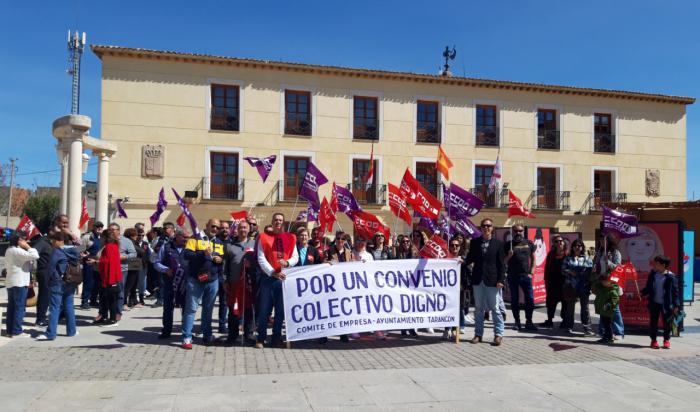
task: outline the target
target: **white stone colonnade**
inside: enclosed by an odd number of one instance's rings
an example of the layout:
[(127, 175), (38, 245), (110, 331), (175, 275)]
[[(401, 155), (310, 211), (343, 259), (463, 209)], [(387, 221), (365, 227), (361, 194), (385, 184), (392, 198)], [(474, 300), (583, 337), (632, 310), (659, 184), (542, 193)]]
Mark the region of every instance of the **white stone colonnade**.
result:
[(83, 150), (88, 149), (99, 159), (98, 168), (96, 210), (95, 219), (106, 224), (108, 220), (109, 200), (109, 161), (116, 152), (116, 146), (90, 136), (89, 131), (91, 124), (90, 117), (82, 115), (67, 115), (55, 120), (53, 124), (53, 135), (58, 140), (57, 147), (58, 160), (61, 167), (61, 193), (60, 212), (68, 215), (72, 233), (78, 234), (81, 228), (78, 227), (82, 209), (83, 155)]

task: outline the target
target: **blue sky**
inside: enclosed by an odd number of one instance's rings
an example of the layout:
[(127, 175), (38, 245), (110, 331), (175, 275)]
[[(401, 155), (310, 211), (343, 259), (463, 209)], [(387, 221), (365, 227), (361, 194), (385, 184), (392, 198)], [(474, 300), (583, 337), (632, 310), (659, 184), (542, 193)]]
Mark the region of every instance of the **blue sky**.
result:
[[(17, 182), (24, 187), (56, 185), (60, 180), (51, 130), (52, 120), (70, 112), (70, 83), (65, 42), (68, 28), (88, 32), (88, 43), (116, 45), (323, 64), (431, 73), (437, 72), (445, 45), (456, 45), (458, 52), (453, 68), (454, 74), (485, 78), (640, 91), (700, 97), (700, 23), (700, 1), (499, 1), (481, 2), (463, 1), (421, 2), (399, 1), (362, 1), (344, 2), (318, 1), (243, 2), (225, 1), (90, 1), (66, 0), (58, 2), (5, 2), (0, 13), (0, 163), (11, 157), (19, 157)], [(89, 50), (83, 58), (81, 112), (93, 118), (93, 135), (100, 136), (100, 62)], [(688, 197), (700, 198), (700, 103), (688, 107)], [(95, 165), (89, 168), (88, 178), (95, 179)]]

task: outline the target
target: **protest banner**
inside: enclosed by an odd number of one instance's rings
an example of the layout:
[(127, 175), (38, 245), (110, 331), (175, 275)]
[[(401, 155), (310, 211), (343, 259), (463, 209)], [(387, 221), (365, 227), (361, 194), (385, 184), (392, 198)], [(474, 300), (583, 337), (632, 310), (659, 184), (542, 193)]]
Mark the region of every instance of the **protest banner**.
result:
[(305, 266), (285, 270), (284, 299), (287, 340), (294, 341), (379, 330), (389, 330), (423, 328), (456, 327), (459, 323), (460, 266), (455, 259), (405, 259), (400, 260), (375, 261), (370, 263), (354, 262)]

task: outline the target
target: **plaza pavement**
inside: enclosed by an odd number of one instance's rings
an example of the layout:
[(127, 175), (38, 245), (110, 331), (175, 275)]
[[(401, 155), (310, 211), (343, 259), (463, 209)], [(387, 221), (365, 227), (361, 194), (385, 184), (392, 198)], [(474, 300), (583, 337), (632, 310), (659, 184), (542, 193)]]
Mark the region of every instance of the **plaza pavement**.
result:
[[(97, 310), (77, 310), (79, 336), (67, 339), (64, 326), (59, 326), (59, 336), (54, 342), (39, 342), (32, 339), (0, 337), (0, 411), (172, 410), (195, 411), (238, 410), (458, 410), (629, 410), (697, 410), (700, 406), (700, 312), (695, 305), (686, 308), (686, 334), (672, 340), (672, 350), (648, 350), (648, 336), (631, 334), (611, 346), (594, 344), (597, 338), (560, 334), (558, 329), (522, 334), (508, 327), (502, 347), (443, 341), (439, 333), (406, 339), (392, 332), (386, 341), (376, 341), (370, 336), (344, 344), (333, 338), (325, 345), (307, 342), (293, 344), (292, 349), (255, 349), (248, 347), (196, 346), (190, 352), (179, 348), (179, 314), (176, 310), (175, 332), (171, 341), (157, 341), (161, 309), (148, 307), (127, 312), (117, 328), (102, 328), (89, 324)], [(40, 332), (30, 324), (35, 314), (30, 307), (25, 325), (34, 336)], [(5, 290), (0, 290), (0, 305), (4, 311), (7, 298)], [(543, 308), (538, 308), (535, 321), (544, 321)], [(466, 340), (472, 337), (473, 328), (467, 328)], [(492, 339), (491, 330), (487, 328), (486, 340)]]

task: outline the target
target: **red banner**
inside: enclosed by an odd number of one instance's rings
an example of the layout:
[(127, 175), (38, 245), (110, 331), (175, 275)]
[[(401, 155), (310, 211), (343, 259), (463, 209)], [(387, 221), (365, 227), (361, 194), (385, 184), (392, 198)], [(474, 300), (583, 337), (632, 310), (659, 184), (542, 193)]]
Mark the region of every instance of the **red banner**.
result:
[(362, 211), (356, 211), (351, 216), (354, 226), (355, 236), (362, 236), (369, 240), (378, 232), (383, 233), (386, 239), (390, 239), (390, 232), (389, 227), (385, 226), (376, 216), (370, 213)]
[(442, 207), (442, 203), (425, 189), (412, 175), (407, 168), (402, 180), (400, 188), (400, 192), (405, 196), (407, 203), (411, 205), (414, 210), (426, 218), (433, 219), (437, 218)]
[(431, 238), (426, 242), (424, 246), (420, 251), (420, 256), (423, 258), (436, 258), (440, 259), (444, 258), (448, 258), (447, 245), (446, 241), (442, 237), (437, 234), (433, 234)]
[(536, 218), (529, 210), (525, 208), (521, 200), (516, 196), (509, 189), (509, 198), (508, 213), (508, 217), (515, 216), (522, 216), (530, 218)]
[(35, 236), (41, 234), (37, 227), (36, 227), (31, 219), (26, 215), (24, 215), (16, 229), (16, 231), (20, 231), (26, 233), (27, 239), (31, 239)]
[(83, 197), (81, 214), (79, 222), (79, 229), (83, 228), (83, 227), (90, 219), (87, 208), (86, 198), (84, 198)]
[(394, 185), (390, 183), (388, 184), (389, 190), (389, 203), (390, 209), (394, 215), (406, 222), (406, 224), (410, 226), (412, 224), (412, 220), (411, 215), (408, 209), (408, 205), (406, 199), (402, 194), (399, 188)]
[(527, 228), (527, 238), (533, 242), (536, 247), (535, 254), (535, 261), (533, 273), (532, 283), (535, 303), (541, 303), (546, 301), (546, 289), (544, 279), (544, 273), (547, 254), (550, 249), (550, 228)]
[(319, 213), (319, 224), (321, 229), (321, 233), (332, 232), (334, 223), (336, 219), (335, 214), (331, 208), (331, 207), (324, 195), (321, 205)]

